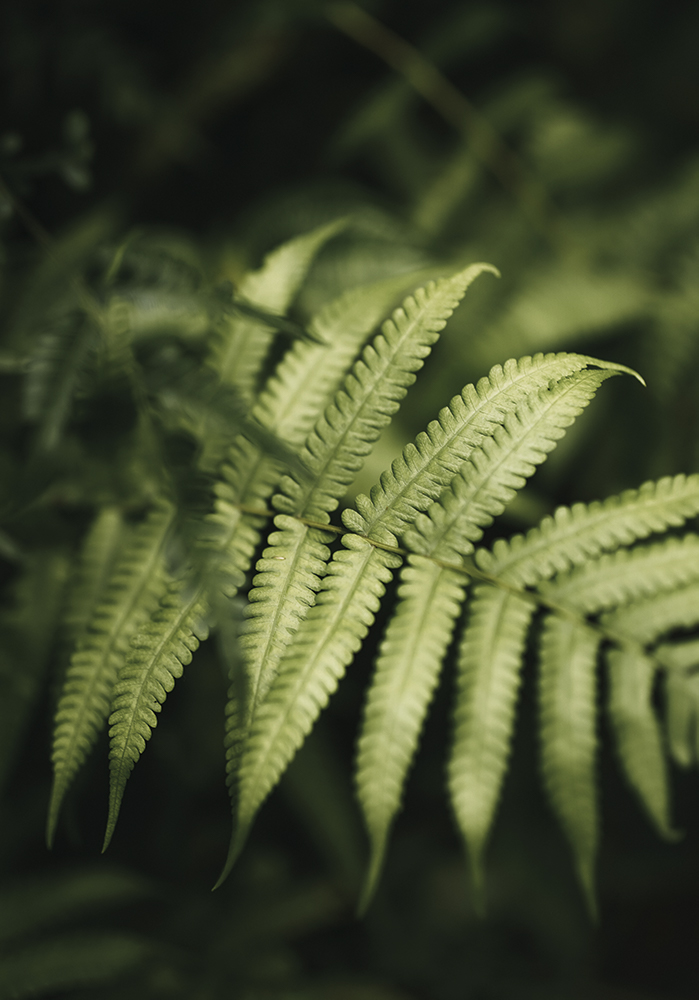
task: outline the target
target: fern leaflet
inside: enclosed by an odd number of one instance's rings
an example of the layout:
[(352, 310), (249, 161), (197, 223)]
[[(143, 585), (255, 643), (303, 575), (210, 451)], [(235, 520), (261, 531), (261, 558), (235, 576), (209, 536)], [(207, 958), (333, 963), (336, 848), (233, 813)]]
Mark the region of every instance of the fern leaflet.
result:
[(522, 659), (527, 633), (534, 610), (534, 604), (517, 595), (485, 585), (475, 587), (471, 598), (468, 625), (462, 636), (457, 663), (458, 687), (454, 711), (455, 736), (448, 769), (450, 795), (458, 824), (468, 846), (477, 900), (482, 898), (483, 871), (482, 858), (508, 762)]
[(112, 701), (112, 713), (110, 717), (110, 789), (109, 812), (103, 850), (108, 846), (115, 827), (127, 780), (157, 722), (157, 713), (199, 644), (208, 635), (207, 606), (201, 599), (198, 586), (188, 594), (179, 580), (171, 583), (156, 612), (151, 619), (131, 640), (131, 653), (120, 670)]
[(548, 796), (570, 842), (576, 862), (578, 875), (591, 912), (595, 914), (594, 871), (598, 837), (597, 804), (594, 771), (596, 740), (595, 730), (596, 710), (595, 698), (597, 653), (601, 637), (585, 626), (552, 614), (547, 616), (542, 633), (539, 687), (540, 695), (542, 773)]
[(94, 613), (72, 657), (56, 713), (53, 749), (54, 777), (48, 816), (47, 839), (51, 845), (63, 799), (74, 777), (90, 750), (109, 713), (111, 696), (118, 669), (128, 648), (129, 640), (154, 608), (165, 584), (163, 548), (173, 520), (173, 509), (164, 505), (155, 509), (134, 529), (96, 605)]
[(676, 839), (678, 835), (671, 827), (667, 767), (659, 725), (654, 712), (651, 699), (657, 665), (640, 649), (629, 646), (609, 651), (608, 657), (610, 684), (609, 710), (620, 760), (629, 783), (636, 792), (659, 833), (669, 839)]

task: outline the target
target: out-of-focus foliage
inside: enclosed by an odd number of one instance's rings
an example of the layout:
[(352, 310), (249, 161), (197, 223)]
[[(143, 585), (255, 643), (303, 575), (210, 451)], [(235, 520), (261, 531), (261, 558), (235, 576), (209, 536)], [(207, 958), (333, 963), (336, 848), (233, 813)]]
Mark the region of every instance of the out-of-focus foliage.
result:
[[(597, 996), (693, 997), (687, 983), (697, 896), (695, 777), (674, 776), (683, 845), (655, 846), (641, 828), (604, 748), (599, 768), (605, 825), (600, 874), (602, 925), (595, 937), (586, 925), (560, 839), (538, 801), (535, 738), (539, 726), (527, 658), (514, 756), (488, 863), (488, 923), (476, 924), (458, 841), (440, 796), (451, 690), (438, 688), (379, 896), (362, 926), (351, 923), (364, 849), (349, 791), (352, 745), (372, 653), (358, 657), (314, 734), (262, 815), (239, 871), (211, 900), (200, 891), (214, 879), (229, 836), (228, 805), (220, 791), (225, 675), (238, 656), (236, 598), (215, 609), (219, 627), (175, 689), (133, 786), (112, 850), (126, 871), (143, 871), (167, 884), (166, 903), (94, 921), (50, 907), (50, 891), (89, 883), (107, 908), (118, 902), (110, 888), (74, 870), (103, 834), (104, 772), (89, 762), (67, 799), (54, 853), (47, 859), (40, 836), (49, 789), (47, 761), (51, 722), (76, 637), (84, 631), (103, 583), (147, 540), (144, 513), (164, 491), (178, 514), (175, 544), (162, 543), (163, 567), (170, 574), (199, 559), (195, 529), (231, 432), (245, 427), (277, 462), (294, 461), (276, 435), (246, 423), (254, 390), (212, 380), (206, 346), (233, 324), (263, 331), (264, 378), (295, 338), (303, 344), (309, 318), (349, 288), (383, 281), (386, 314), (413, 287), (482, 259), (499, 267), (502, 281), (476, 283), (437, 344), (409, 404), (383, 434), (353, 489), (361, 493), (453, 394), (506, 358), (559, 350), (614, 359), (641, 372), (649, 389), (616, 379), (502, 516), (503, 523), (525, 532), (559, 504), (603, 498), (652, 479), (697, 471), (699, 197), (697, 15), (695, 4), (615, 3), (364, 3), (370, 23), (351, 5), (302, 0), (200, 4), (193, 9), (118, 2), (96, 4), (30, 1), (0, 9), (3, 115), (0, 139), (0, 549), (4, 603), (0, 657), (0, 778), (3, 789), (0, 871), (31, 915), (0, 953), (11, 995), (139, 996), (347, 997), (362, 1000), (559, 997), (577, 987)], [(274, 245), (342, 217), (344, 225), (313, 263), (290, 313), (270, 325), (243, 310), (256, 299), (240, 282)], [(685, 650), (665, 650), (668, 684), (645, 688), (647, 701), (666, 714), (671, 755), (683, 766), (696, 758), (696, 691)], [(632, 756), (624, 662), (610, 673), (612, 724)], [(130, 638), (112, 619), (91, 635), (81, 655), (110, 661)], [(98, 509), (107, 512), (82, 592), (78, 555)], [(564, 639), (548, 624), (540, 641), (550, 664)], [(141, 582), (146, 607), (163, 568)], [(117, 613), (129, 596), (124, 587), (108, 599)], [(104, 983), (86, 987), (96, 957)]]

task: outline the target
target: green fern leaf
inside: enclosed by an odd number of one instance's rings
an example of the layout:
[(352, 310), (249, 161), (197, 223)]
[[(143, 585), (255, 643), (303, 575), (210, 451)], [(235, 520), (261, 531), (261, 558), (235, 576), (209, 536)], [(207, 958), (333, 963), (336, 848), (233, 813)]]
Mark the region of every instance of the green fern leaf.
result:
[(572, 848), (579, 877), (592, 915), (596, 912), (594, 870), (598, 838), (597, 801), (594, 774), (594, 762), (596, 745), (595, 724), (596, 659), (601, 637), (591, 629), (554, 614), (548, 614), (542, 632), (539, 682), (540, 686), (540, 729), (543, 778), (550, 802), (561, 823)]
[[(390, 421), (443, 327), (472, 282), (483, 270), (495, 270), (488, 265), (473, 265), (449, 279), (433, 282), (406, 299), (358, 359), (334, 400), (317, 423), (300, 455), (313, 477), (307, 483), (285, 476), (273, 501), (279, 510), (325, 523), (385, 425)], [(325, 703), (314, 693), (329, 685), (334, 689), (343, 670), (358, 647), (352, 630), (348, 637), (339, 629), (336, 650), (318, 663), (311, 657), (316, 673), (304, 672), (308, 685), (300, 687), (288, 671), (298, 672), (299, 667), (291, 652), (285, 659), (286, 675), (281, 668), (269, 691), (268, 700), (275, 710), (265, 714), (270, 740), (260, 731), (253, 718), (249, 742), (241, 760), (238, 824), (225, 872), (229, 870), (260, 804), (275, 785), (316, 719), (307, 706), (316, 704), (316, 716)], [(387, 566), (385, 555), (383, 566), (377, 562), (378, 576), (373, 582), (368, 576), (359, 592), (371, 595)], [(229, 734), (230, 761), (239, 759), (235, 734)], [(302, 699), (297, 721), (293, 705), (284, 699)], [(244, 784), (253, 780), (258, 784), (254, 796)], [(323, 613), (327, 615), (328, 592), (324, 590)], [(311, 586), (305, 603), (311, 604), (315, 591)], [(262, 676), (269, 673), (263, 663), (256, 671)], [(304, 554), (299, 552), (299, 565), (305, 565)], [(368, 627), (361, 621), (362, 639)], [(238, 719), (238, 712), (231, 712), (230, 719)], [(261, 797), (256, 794), (260, 788), (266, 789)], [(339, 574), (349, 581), (352, 574)], [(280, 691), (274, 689), (278, 678)], [(280, 612), (288, 620), (289, 612)]]
[[(264, 427), (284, 434), (284, 441), (300, 445), (367, 335), (377, 324), (387, 304), (407, 280), (404, 274), (400, 280), (393, 278), (343, 295), (321, 311), (311, 324), (311, 329), (327, 346), (297, 342), (287, 353), (260, 396), (252, 414)], [(290, 610), (285, 607), (284, 588), (288, 575), (280, 573), (280, 550), (269, 554), (270, 562), (259, 564), (260, 577), (255, 579), (250, 598), (256, 624), (249, 623), (243, 644), (247, 650), (246, 677), (247, 692), (240, 690), (240, 678), (233, 678), (227, 710), (226, 742), (228, 783), (233, 788), (241, 746), (251, 716), (275, 671), (277, 659), (259, 639), (260, 627), (267, 628), (270, 637), (276, 637), (276, 630), (263, 623), (289, 615), (298, 619), (317, 586), (309, 584), (300, 601), (290, 601)], [(220, 532), (242, 517), (235, 501), (263, 506), (279, 477), (279, 467), (242, 439), (237, 442), (225, 471), (229, 485), (219, 486), (216, 519)], [(316, 532), (310, 535), (312, 549), (306, 554), (301, 550), (295, 560), (283, 559), (286, 572), (307, 559), (313, 582), (320, 571), (313, 548), (323, 536)], [(248, 532), (244, 555), (238, 550), (237, 567), (244, 570), (254, 548), (260, 522), (242, 518)], [(297, 543), (306, 529), (298, 522), (284, 518), (280, 523), (297, 531), (284, 544)], [(223, 544), (230, 551), (238, 544), (229, 530), (229, 540)], [(269, 539), (271, 544), (282, 545), (284, 535), (278, 534)], [(270, 585), (273, 579), (280, 585), (276, 594), (277, 608), (273, 608), (275, 590)], [(247, 704), (247, 709), (241, 709), (241, 700)], [(297, 598), (297, 587), (290, 592)]]
[(699, 578), (699, 537), (691, 534), (679, 539), (670, 537), (662, 542), (630, 550), (624, 549), (605, 555), (567, 574), (562, 574), (540, 587), (541, 592), (548, 598), (563, 606), (575, 609), (585, 614), (595, 614), (607, 608), (615, 607), (678, 588)]
[(322, 308), (309, 323), (309, 331), (320, 343), (296, 342), (285, 355), (258, 398), (253, 413), (255, 419), (293, 445), (303, 445), (314, 424), (341, 384), (367, 337), (385, 316), (400, 290), (417, 277), (404, 274), (350, 290)]
[(480, 550), (477, 555), (477, 565), (486, 572), (513, 583), (528, 586), (597, 557), (604, 551), (612, 550), (682, 524), (699, 513), (699, 475), (679, 475), (645, 483), (637, 490), (629, 490), (600, 502), (558, 508), (553, 516), (546, 518), (525, 536), (517, 535), (508, 541), (497, 540), (490, 551)]
[[(669, 751), (673, 759), (680, 767), (687, 768), (699, 760), (698, 749), (697, 723), (699, 719), (699, 678), (696, 673), (688, 674), (683, 671), (670, 669), (665, 674), (665, 702), (666, 714), (665, 719)], [(695, 649), (693, 667), (699, 665), (699, 649)]]
[(539, 354), (493, 367), (488, 375), (475, 385), (469, 385), (451, 401), (416, 439), (405, 447), (402, 454), (381, 477), (368, 496), (360, 494), (355, 500), (358, 512), (345, 512), (342, 516), (349, 529), (390, 543), (390, 535), (376, 534), (377, 525), (399, 537), (413, 522), (417, 512), (426, 510), (448, 485), (476, 446), (494, 430), (528, 396), (592, 365), (599, 368), (607, 368), (606, 362), (576, 354)]
[[(54, 777), (47, 826), (47, 841), (52, 844), (62, 802), (77, 772), (82, 765), (108, 715), (111, 695), (118, 671), (128, 650), (129, 641), (153, 609), (165, 585), (163, 550), (173, 519), (172, 508), (162, 505), (151, 512), (145, 520), (133, 530), (96, 605), (92, 618), (71, 659), (56, 713), (53, 746)], [(103, 523), (98, 522), (99, 536), (103, 534)], [(96, 540), (93, 535), (89, 541), (91, 550)]]
[(630, 642), (644, 646), (648, 646), (659, 639), (662, 635), (675, 629), (696, 627), (699, 623), (699, 584), (690, 583), (669, 592), (664, 592), (648, 599), (636, 601), (614, 612), (608, 612), (601, 618), (603, 625)]
[[(345, 220), (337, 220), (290, 240), (269, 254), (258, 271), (248, 273), (240, 282), (238, 294), (242, 301), (280, 315), (284, 314), (295, 296), (315, 256), (322, 246), (346, 225)], [(261, 367), (275, 333), (274, 328), (257, 319), (246, 316), (231, 314), (223, 319), (213, 343), (209, 362), (223, 382), (235, 385), (245, 398), (254, 396)]]
[[(262, 392), (252, 412), (253, 419), (292, 446), (301, 445), (335, 388), (340, 372), (344, 373), (366, 336), (379, 320), (388, 292), (393, 299), (395, 287), (394, 279), (369, 287), (366, 298), (346, 295), (326, 307), (312, 322), (311, 328), (318, 336), (327, 340), (327, 346), (298, 341), (287, 352)], [(241, 515), (240, 505), (264, 510), (266, 502), (278, 484), (281, 472), (280, 464), (245, 437), (237, 437), (223, 467), (223, 480), (216, 485), (216, 509), (209, 519), (210, 526), (219, 536), (218, 548), (230, 551), (239, 570), (247, 571), (253, 551), (259, 541), (259, 529), (264, 522), (249, 515)], [(236, 541), (239, 530), (244, 537), (239, 547)]]
[(655, 658), (665, 666), (664, 676), (665, 688), (665, 720), (669, 751), (674, 761), (680, 766), (686, 768), (699, 761), (699, 674), (695, 671), (699, 663), (699, 638), (685, 641), (657, 646), (654, 651)]
[(157, 713), (199, 644), (208, 634), (208, 608), (201, 598), (201, 587), (195, 586), (187, 593), (181, 581), (175, 581), (170, 586), (157, 611), (140, 631), (132, 638), (130, 655), (120, 670), (112, 701), (112, 713), (110, 717), (110, 789), (109, 812), (103, 850), (107, 848), (115, 827), (127, 780), (157, 722)]
[(667, 767), (660, 729), (652, 704), (652, 690), (657, 666), (641, 649), (630, 647), (610, 650), (608, 656), (610, 684), (609, 711), (620, 760), (628, 782), (637, 794), (659, 833), (667, 839), (677, 839), (678, 835), (671, 825)]
[[(252, 416), (270, 431), (283, 434), (284, 440), (293, 445), (301, 444), (367, 335), (380, 319), (387, 301), (395, 297), (397, 278), (375, 284), (359, 293), (354, 289), (323, 309), (311, 324), (311, 330), (326, 346), (298, 341), (286, 354), (261, 394)], [(248, 652), (244, 690), (239, 677), (232, 678), (227, 709), (226, 738), (228, 784), (233, 794), (242, 743), (251, 715), (274, 674), (277, 658), (259, 638), (265, 620), (289, 617), (298, 619), (317, 587), (309, 585), (300, 601), (296, 586), (291, 588), (294, 598), (291, 611), (285, 607), (284, 592), (286, 574), (264, 572), (271, 567), (266, 563), (251, 594), (251, 601), (262, 614), (255, 614), (256, 625), (249, 624), (244, 644)], [(246, 571), (257, 543), (262, 521), (240, 511), (241, 504), (262, 508), (279, 480), (280, 466), (245, 439), (239, 438), (223, 471), (227, 481), (217, 486), (217, 506), (211, 521), (221, 540), (218, 545), (226, 553), (222, 561), (233, 562), (238, 571)], [(318, 557), (313, 548), (323, 537), (316, 532), (309, 536), (312, 549), (307, 553), (300, 551), (295, 561), (284, 560), (286, 570), (305, 563), (311, 568), (310, 582), (316, 579), (320, 567), (312, 568)], [(269, 555), (278, 571), (280, 550)], [(263, 603), (258, 602), (259, 586), (265, 586)], [(299, 542), (299, 535), (286, 540), (285, 545)], [(306, 531), (297, 520), (293, 525), (299, 533)], [(273, 579), (280, 585), (276, 593), (270, 585)], [(276, 544), (282, 544), (283, 535), (273, 536)], [(287, 526), (292, 522), (285, 518), (281, 523)], [(401, 287), (407, 278), (402, 275)]]
[(249, 688), (246, 714), (250, 719), (264, 698), (275, 675), (279, 661), (318, 589), (330, 554), (327, 544), (332, 537), (329, 533), (310, 529), (299, 520), (279, 514), (274, 520), (278, 531), (271, 534), (268, 539), (269, 546), (257, 564), (258, 575), (254, 579), (246, 612), (247, 622), (240, 639), (241, 646), (245, 653)]
[(316, 425), (300, 456), (314, 478), (307, 484), (300, 484), (288, 477), (283, 480), (276, 506), (284, 512), (300, 514), (312, 519), (326, 521), (329, 513), (334, 510), (383, 428), (389, 423), (446, 323), (468, 288), (478, 275), (486, 271), (498, 274), (489, 264), (474, 264), (450, 278), (431, 283), (406, 299), (403, 304), (383, 326), (371, 345), (367, 346), (345, 381), (344, 385)]
[(612, 371), (591, 370), (576, 373), (522, 401), (513, 414), (505, 414), (503, 426), (494, 428), (492, 436), (484, 439), (454, 478), (450, 487), (426, 514), (418, 514), (414, 526), (405, 532), (404, 542), (411, 550), (447, 559), (473, 551), (472, 543), (482, 537), (482, 526), (487, 525), (500, 513), (555, 446), (568, 427), (589, 403), (601, 383), (616, 373)]
[(417, 747), (419, 735), (460, 608), (465, 596), (465, 584), (462, 576), (420, 556), (411, 555), (403, 571), (398, 606), (390, 622), (380, 650), (376, 671), (366, 702), (362, 732), (359, 740), (356, 770), (357, 792), (371, 840), (371, 859), (359, 908), (362, 913), (369, 904), (381, 871), (391, 824), (399, 808), (405, 777)]
[(449, 790), (457, 821), (468, 848), (477, 900), (483, 898), (483, 855), (508, 762), (526, 637), (534, 610), (534, 604), (515, 594), (482, 584), (474, 588), (470, 603), (469, 618), (461, 640), (458, 657), (458, 688), (454, 710), (455, 730), (454, 742), (448, 769)]
[[(363, 901), (366, 905), (377, 879), (389, 827), (398, 805), (408, 767), (417, 746), (418, 735), (459, 608), (457, 594), (465, 592), (452, 572), (437, 565), (422, 563), (412, 569), (413, 580), (423, 585), (415, 587), (408, 607), (400, 600), (377, 665), (376, 681), (378, 706), (370, 692), (358, 763), (358, 788), (372, 842), (372, 862)], [(405, 531), (404, 545), (427, 556), (456, 562), (473, 549), (472, 542), (482, 537), (482, 527), (503, 509), (590, 400), (601, 382), (615, 373), (583, 370), (522, 401), (515, 412), (505, 416), (503, 425), (476, 447), (450, 486), (425, 515), (418, 514), (414, 528)], [(395, 735), (395, 755), (388, 754), (384, 740), (386, 730)], [(413, 623), (420, 622), (425, 632), (424, 647)], [(370, 751), (374, 742), (376, 751), (368, 761), (362, 754), (363, 747)], [(380, 691), (394, 687), (390, 701)], [(404, 678), (413, 677), (416, 691)]]
[(64, 615), (64, 628), (67, 638), (74, 643), (86, 630), (110, 580), (115, 561), (124, 543), (128, 530), (119, 507), (107, 506), (100, 510), (89, 530), (84, 542), (77, 569), (73, 578)]
[(400, 563), (400, 557), (376, 547), (353, 534), (343, 537), (343, 547), (330, 563), (316, 603), (310, 609), (280, 665), (276, 677), (252, 722), (244, 754), (240, 764), (237, 823), (225, 867), (217, 886), (226, 878), (242, 848), (255, 815), (311, 729), (315, 720), (336, 688), (347, 664), (359, 648), (371, 625), (393, 571)]

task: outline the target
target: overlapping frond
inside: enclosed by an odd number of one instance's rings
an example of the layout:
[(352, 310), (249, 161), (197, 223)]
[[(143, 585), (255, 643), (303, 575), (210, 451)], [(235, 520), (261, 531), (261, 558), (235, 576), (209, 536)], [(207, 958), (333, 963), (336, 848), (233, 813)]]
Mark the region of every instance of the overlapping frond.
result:
[(652, 694), (657, 665), (641, 648), (630, 645), (609, 651), (608, 658), (610, 690), (609, 699), (609, 712), (620, 761), (628, 782), (636, 792), (659, 833), (669, 839), (677, 839), (677, 834), (670, 822), (670, 799), (667, 762), (659, 723), (652, 704)]
[[(343, 219), (321, 226), (289, 241), (268, 254), (259, 270), (246, 274), (240, 282), (238, 294), (242, 301), (277, 314), (283, 315), (293, 300), (315, 256), (322, 246), (345, 225)], [(208, 362), (223, 382), (235, 385), (244, 397), (253, 398), (257, 386), (261, 367), (275, 333), (274, 327), (249, 315), (231, 312), (221, 319), (219, 328), (211, 343), (211, 351)]]
[(114, 830), (127, 780), (157, 722), (157, 713), (202, 640), (208, 636), (208, 608), (197, 587), (188, 589), (181, 580), (172, 581), (153, 616), (132, 638), (130, 654), (120, 670), (112, 701), (112, 713), (109, 718), (110, 732), (110, 786), (109, 813), (103, 849), (108, 846)]
[[(277, 509), (325, 524), (385, 425), (390, 421), (441, 330), (474, 279), (485, 270), (495, 270), (478, 263), (450, 278), (431, 283), (406, 299), (354, 364), (343, 385), (311, 431), (300, 457), (310, 474), (307, 481), (285, 476), (273, 501)], [(314, 654), (307, 657), (314, 666), (313, 674), (298, 662), (294, 650), (309, 642), (303, 634), (280, 662), (278, 676), (272, 680), (265, 704), (250, 721), (251, 730), (240, 766), (237, 842), (244, 836), (259, 805), (277, 782), (324, 703), (321, 692), (336, 683), (358, 646), (339, 629), (334, 636), (336, 646), (326, 651), (316, 635), (311, 641)], [(376, 578), (368, 576), (355, 583), (352, 573), (341, 572), (333, 576), (332, 591), (322, 589), (319, 603), (324, 619), (333, 603), (342, 603), (340, 581), (345, 581), (347, 599), (358, 598), (362, 639), (369, 624), (368, 609), (374, 605), (373, 594), (390, 579), (384, 574), (389, 561), (375, 558)], [(300, 591), (294, 594), (298, 608), (312, 604), (318, 577), (313, 574), (306, 589), (306, 598), (299, 603)], [(288, 599), (289, 590), (277, 588), (275, 603), (267, 599), (268, 614), (276, 615), (275, 604)], [(314, 554), (298, 551), (299, 566), (309, 566)], [(263, 661), (256, 672), (262, 677), (271, 673)], [(300, 668), (306, 684), (299, 688), (296, 677)], [(269, 584), (280, 583), (279, 574), (264, 581)], [(301, 695), (302, 705), (293, 704)], [(247, 788), (254, 781), (254, 792)], [(309, 630), (317, 631), (311, 622)]]
[[(400, 794), (434, 685), (464, 596), (463, 582), (446, 566), (422, 560), (409, 570), (414, 586), (400, 598), (378, 661), (375, 680), (370, 691), (359, 751), (357, 785), (373, 847), (366, 899), (375, 883), (390, 824), (398, 807)], [(594, 394), (600, 383), (614, 373), (582, 370), (526, 398), (475, 449), (439, 500), (431, 505), (426, 514), (417, 514), (414, 525), (404, 533), (404, 545), (424, 556), (459, 563), (482, 535), (482, 527), (490, 523), (505, 507)], [(384, 747), (387, 731), (395, 741), (396, 751), (393, 760)], [(390, 700), (382, 693), (393, 687)]]
[[(699, 514), (699, 475), (667, 477), (597, 503), (560, 508), (528, 533), (473, 549), (607, 379), (630, 369), (580, 354), (542, 354), (506, 362), (453, 398), (352, 509), (342, 510), (343, 529), (330, 523), (368, 455), (400, 406), (442, 329), (475, 277), (492, 267), (478, 263), (417, 290), (374, 332), (398, 294), (416, 286), (416, 275), (398, 275), (346, 293), (324, 307), (302, 328), (285, 316), (319, 248), (345, 225), (342, 221), (309, 232), (272, 253), (236, 292), (205, 289), (203, 273), (182, 262), (196, 300), (196, 331), (180, 323), (163, 347), (161, 319), (143, 329), (127, 373), (142, 430), (152, 421), (152, 457), (157, 458), (158, 434), (193, 438), (201, 448), (191, 462), (193, 482), (214, 475), (214, 502), (209, 511), (162, 501), (137, 525), (125, 518), (115, 500), (105, 501), (83, 545), (62, 628), (75, 642), (56, 716), (49, 840), (53, 835), (63, 798), (107, 718), (110, 726), (110, 798), (105, 847), (112, 836), (128, 777), (148, 742), (164, 701), (210, 628), (218, 623), (230, 642), (230, 689), (226, 715), (226, 769), (235, 825), (222, 880), (236, 859), (261, 805), (280, 779), (369, 632), (394, 573), (403, 566), (367, 697), (357, 754), (356, 785), (372, 848), (361, 906), (375, 889), (429, 704), (452, 645), (457, 673), (453, 744), (448, 765), (448, 793), (471, 860), (477, 898), (483, 899), (483, 859), (510, 757), (518, 693), (528, 648), (539, 664), (541, 762), (544, 788), (573, 851), (578, 874), (592, 910), (598, 831), (595, 779), (598, 661), (609, 673), (609, 714), (623, 770), (661, 834), (672, 837), (665, 740), (655, 702), (655, 683), (663, 680), (669, 754), (683, 767), (699, 759), (699, 538), (684, 526)], [(39, 425), (39, 445), (53, 448), (68, 419), (84, 365), (99, 335), (86, 311), (38, 346), (27, 384), (27, 415)], [(103, 363), (111, 374), (133, 332), (114, 306), (125, 305), (116, 292), (107, 308)], [(167, 460), (158, 481), (183, 496), (178, 463)], [(174, 316), (180, 291), (175, 279), (165, 289)], [(535, 616), (541, 642), (527, 644)], [(196, 369), (195, 349), (205, 355), (205, 370)], [(127, 294), (148, 294), (135, 279)]]
[(661, 542), (632, 549), (620, 549), (613, 553), (604, 555), (567, 574), (560, 574), (552, 581), (541, 586), (541, 593), (562, 606), (575, 609), (585, 614), (596, 614), (605, 609), (619, 606), (666, 591), (672, 591), (699, 578), (699, 536), (689, 534), (680, 539), (671, 537)]
[(468, 385), (439, 414), (417, 438), (414, 444), (408, 444), (367, 496), (360, 494), (356, 499), (357, 512), (347, 512), (344, 518), (349, 529), (374, 537), (375, 526), (380, 522), (383, 527), (398, 536), (414, 521), (416, 512), (426, 510), (448, 485), (476, 446), (494, 430), (524, 399), (549, 385), (590, 366), (619, 370), (596, 359), (576, 354), (539, 354), (496, 366), (475, 385)]
[(272, 377), (268, 381), (259, 396), (253, 411), (254, 418), (269, 429), (277, 431), (289, 444), (302, 445), (317, 419), (338, 389), (368, 336), (384, 318), (399, 293), (409, 281), (412, 276), (403, 274), (347, 291), (326, 305), (311, 320), (307, 328), (319, 343), (296, 342), (284, 356)]
[(240, 764), (236, 824), (227, 861), (219, 883), (225, 878), (242, 848), (251, 824), (259, 808), (275, 785), (310, 731), (318, 715), (327, 703), (346, 667), (367, 635), (393, 571), (401, 562), (397, 555), (377, 548), (364, 539), (351, 534), (343, 537), (343, 547), (330, 562), (316, 603), (310, 609), (280, 664), (278, 672), (251, 724), (248, 739)]
[(477, 554), (478, 565), (487, 572), (519, 585), (528, 586), (577, 565), (581, 565), (607, 551), (631, 544), (654, 533), (680, 526), (699, 513), (699, 475), (679, 475), (645, 483), (638, 490), (630, 490), (602, 501), (559, 508), (525, 536), (517, 535), (508, 541), (500, 540), (494, 544), (491, 551), (482, 550)]
[[(114, 555), (113, 522), (117, 516), (111, 509), (101, 513), (88, 540), (85, 571), (91, 577), (80, 582), (81, 590), (91, 582), (95, 589), (94, 608), (80, 635), (70, 662), (56, 713), (53, 746), (54, 777), (48, 816), (47, 837), (51, 844), (64, 796), (109, 715), (112, 693), (118, 671), (128, 650), (130, 639), (153, 611), (166, 585), (164, 547), (173, 519), (173, 509), (162, 504), (153, 510), (141, 523), (130, 530), (125, 539), (119, 533), (118, 542), (124, 546), (118, 558)], [(83, 600), (80, 605), (80, 617), (85, 617), (87, 609)], [(106, 577), (104, 562), (110, 563), (111, 571)], [(96, 550), (99, 544), (103, 547), (100, 559)]]

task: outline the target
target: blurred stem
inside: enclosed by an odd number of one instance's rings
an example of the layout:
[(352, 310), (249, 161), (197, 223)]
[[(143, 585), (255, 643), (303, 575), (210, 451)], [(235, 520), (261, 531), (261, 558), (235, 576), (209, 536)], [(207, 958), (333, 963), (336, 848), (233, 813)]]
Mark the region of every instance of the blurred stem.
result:
[(397, 73), (436, 110), (439, 115), (466, 138), (475, 157), (514, 198), (534, 229), (550, 243), (558, 248), (562, 240), (555, 221), (555, 211), (542, 184), (531, 173), (523, 161), (504, 142), (488, 121), (460, 91), (417, 49), (350, 0), (339, 0), (326, 5), (325, 14), (335, 27), (380, 58)]

